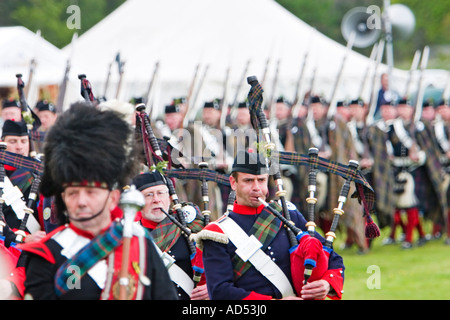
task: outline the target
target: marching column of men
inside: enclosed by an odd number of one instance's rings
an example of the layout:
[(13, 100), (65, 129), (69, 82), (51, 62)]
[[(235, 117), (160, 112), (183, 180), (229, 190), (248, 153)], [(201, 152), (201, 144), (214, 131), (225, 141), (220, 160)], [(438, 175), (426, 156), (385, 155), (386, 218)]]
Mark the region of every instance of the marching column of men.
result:
[[(129, 149), (131, 125), (111, 111), (93, 107), (75, 105), (57, 118), (50, 102), (40, 101), (36, 110), (49, 113), (53, 122), (34, 136), (44, 156), (44, 172), (37, 203), (32, 209), (31, 222), (25, 231), (26, 236), (23, 244), (15, 244), (16, 232), (23, 218), (9, 198), (14, 184), (21, 193), (19, 197), (27, 201), (34, 176), (30, 170), (4, 165), (8, 186), (2, 189), (4, 202), (2, 206), (5, 225), (2, 232), (2, 249), (16, 249), (15, 268), (9, 268), (9, 278), (0, 280), (1, 298), (66, 299), (118, 299), (122, 283), (127, 283), (126, 296), (130, 299), (269, 299), (302, 298), (307, 299), (342, 298), (345, 267), (341, 257), (333, 251), (325, 277), (302, 287), (302, 292), (294, 292), (285, 228), (279, 228), (281, 222), (271, 217), (257, 201), (258, 197), (274, 198), (274, 184), (262, 169), (264, 164), (236, 163), (239, 151), (245, 151), (247, 161), (257, 146), (250, 125), (247, 101), (228, 108), (220, 106), (220, 99), (206, 102), (201, 111), (201, 121), (193, 121), (184, 129), (185, 99), (181, 98), (166, 106), (164, 116), (153, 125), (157, 137), (178, 152), (177, 164), (186, 168), (198, 168), (199, 162), (207, 162), (210, 169), (230, 177), (229, 185), (208, 182), (213, 224), (206, 227), (198, 206), (202, 202), (201, 181), (178, 179), (175, 184), (177, 193), (184, 202), (191, 202), (184, 211), (189, 230), (196, 235), (191, 239), (163, 213), (174, 214), (162, 175), (145, 165), (133, 166), (131, 160), (143, 159)], [(302, 111), (292, 115), (292, 105), (281, 96), (271, 107), (276, 108), (275, 118), (268, 121), (277, 125), (275, 138), (277, 149), (304, 154), (312, 147), (317, 147), (321, 158), (345, 164), (351, 159), (359, 160), (361, 172), (374, 188), (376, 196), (375, 212), (380, 226), (390, 228), (390, 236), (382, 242), (386, 244), (395, 244), (401, 227), (402, 249), (413, 248), (415, 239), (422, 246), (428, 239), (423, 221), (430, 220), (433, 225), (432, 236), (437, 238), (447, 233), (446, 244), (450, 244), (450, 215), (448, 211), (450, 138), (450, 109), (445, 100), (437, 103), (424, 102), (421, 120), (413, 122), (414, 109), (408, 100), (384, 99), (377, 111), (379, 119), (373, 125), (367, 126), (368, 106), (360, 99), (339, 103), (335, 115), (328, 115), (328, 103), (318, 96), (312, 96), (300, 106)], [(289, 209), (297, 226), (304, 229), (308, 178), (307, 167), (282, 166), (282, 175), (288, 190)], [(246, 260), (241, 249), (231, 239), (228, 220), (233, 220), (249, 237), (259, 232), (263, 254), (273, 261), (277, 271), (276, 280), (285, 284), (280, 287), (250, 259)], [(139, 189), (146, 200), (136, 219), (130, 249), (125, 249), (122, 244), (120, 219), (123, 215), (119, 202), (123, 186), (131, 183)], [(330, 229), (332, 209), (337, 202), (341, 182), (335, 175), (317, 172), (317, 188), (316, 223), (323, 230)], [(346, 235), (344, 249), (356, 245), (360, 254), (369, 252), (370, 244), (364, 236), (364, 223), (361, 206), (355, 201), (347, 201), (341, 229)], [(1, 139), (7, 143), (7, 152), (29, 157), (29, 133), (22, 118), (4, 119)], [(120, 279), (120, 260), (125, 250), (129, 250), (128, 280)], [(80, 266), (78, 284), (68, 285), (71, 276), (65, 273), (72, 265)], [(225, 204), (232, 189), (237, 194), (231, 212), (226, 212)], [(189, 241), (197, 240), (197, 253), (195, 261), (189, 251)], [(4, 100), (3, 109), (19, 109), (18, 102)], [(225, 127), (220, 126), (221, 112), (228, 112)], [(202, 271), (200, 283), (193, 282), (194, 272)], [(118, 163), (108, 163), (119, 154)], [(118, 137), (120, 127), (124, 136)], [(261, 225), (268, 229), (262, 232)]]

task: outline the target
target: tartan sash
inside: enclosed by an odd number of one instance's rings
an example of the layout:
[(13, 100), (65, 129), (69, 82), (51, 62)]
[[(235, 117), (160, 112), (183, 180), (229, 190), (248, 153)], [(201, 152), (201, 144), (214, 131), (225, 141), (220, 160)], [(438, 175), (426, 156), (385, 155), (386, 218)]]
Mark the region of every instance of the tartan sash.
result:
[(69, 259), (66, 260), (58, 269), (55, 278), (55, 287), (56, 295), (60, 296), (64, 294), (69, 290), (68, 283), (72, 281), (68, 279), (74, 275), (70, 272), (66, 272), (71, 265), (76, 265), (80, 269), (79, 278), (80, 280), (96, 263), (110, 254), (116, 248), (122, 244), (123, 232), (123, 226), (120, 221), (113, 221), (112, 225), (108, 229), (108, 230), (96, 237)]
[[(253, 234), (263, 245), (261, 250), (265, 251), (277, 234), (281, 228), (282, 225), (281, 221), (272, 214), (265, 208), (259, 215), (251, 229), (249, 233), (250, 235)], [(245, 262), (236, 254), (232, 259), (233, 269), (235, 281), (241, 277), (251, 266), (250, 262)], [(278, 211), (280, 208), (275, 206)]]

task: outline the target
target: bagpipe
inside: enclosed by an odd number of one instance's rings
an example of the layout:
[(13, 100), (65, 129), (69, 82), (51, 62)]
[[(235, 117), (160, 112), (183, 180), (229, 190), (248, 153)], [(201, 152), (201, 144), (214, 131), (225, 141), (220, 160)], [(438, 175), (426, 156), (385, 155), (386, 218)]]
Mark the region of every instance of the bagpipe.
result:
[[(344, 212), (343, 207), (349, 193), (351, 182), (361, 178), (364, 186), (372, 189), (358, 171), (358, 162), (351, 160), (347, 167), (318, 157), (318, 149), (310, 147), (308, 160), (302, 159), (303, 155), (299, 155), (284, 153), (284, 156), (291, 157), (289, 164), (302, 164), (309, 163), (310, 168), (308, 186), (308, 196), (306, 200), (308, 205), (308, 219), (306, 232), (295, 226), (291, 219), (284, 195), (283, 185), (278, 163), (283, 163), (280, 159), (283, 154), (275, 151), (275, 144), (271, 142), (271, 134), (266, 117), (261, 107), (263, 90), (256, 77), (250, 77), (246, 79), (251, 86), (248, 96), (250, 117), (253, 128), (257, 131), (261, 130), (264, 141), (263, 147), (258, 143), (259, 148), (263, 152), (266, 159), (266, 165), (270, 167), (269, 174), (273, 175), (277, 188), (276, 196), (280, 197), (281, 213), (262, 199), (258, 200), (271, 212), (281, 220), (287, 229), (290, 245), (291, 275), (296, 292), (300, 292), (303, 285), (310, 281), (320, 280), (328, 268), (328, 261), (333, 248), (333, 241), (336, 237), (336, 231), (340, 217)], [(334, 215), (332, 225), (326, 235), (326, 239), (323, 245), (316, 237), (314, 218), (315, 205), (318, 201), (315, 197), (316, 187), (316, 177), (318, 170), (328, 171), (343, 176), (345, 180), (338, 199), (338, 205), (333, 211)], [(357, 186), (358, 194), (364, 205), (366, 217), (366, 237), (371, 238), (380, 236), (380, 231), (370, 216), (370, 210), (363, 187)], [(274, 161), (278, 155), (278, 161)]]
[[(2, 258), (8, 262), (9, 268), (14, 268), (17, 263), (19, 257), (21, 253), (20, 249), (16, 248), (16, 243), (11, 242), (7, 248), (5, 245), (5, 236), (8, 229), (5, 218), (3, 212), (3, 203), (5, 203), (4, 194), (3, 192), (4, 188), (5, 174), (6, 176), (5, 170), (3, 165), (0, 165), (0, 250), (3, 253)], [(0, 144), (0, 149), (5, 150), (7, 146), (3, 143)]]
[(40, 127), (41, 123), (39, 117), (32, 111), (27, 102), (25, 96), (24, 90), (25, 84), (22, 78), (22, 74), (16, 74), (17, 80), (17, 87), (19, 98), (19, 102), (22, 112), (22, 119), (26, 124), (28, 133), (30, 149), (29, 156), (35, 159), (37, 155), (32, 139), (32, 130)]
[[(6, 252), (5, 257), (9, 258), (12, 266), (15, 266), (22, 251), (16, 246), (23, 243), (29, 227), (28, 222), (33, 219), (36, 220), (33, 216), (31, 220), (29, 216), (33, 215), (33, 210), (37, 197), (40, 181), (40, 175), (42, 172), (42, 163), (34, 158), (26, 157), (6, 151), (6, 143), (0, 143), (0, 243), (1, 251)], [(15, 232), (8, 227), (6, 221), (3, 211), (3, 203), (11, 203), (12, 199), (6, 198), (11, 195), (5, 193), (6, 177), (6, 173), (4, 165), (8, 165), (17, 168), (24, 168), (31, 171), (34, 178), (26, 204), (15, 206), (22, 212), (15, 212), (19, 216), (23, 216), (19, 227)], [(8, 236), (9, 242), (8, 247), (6, 247), (6, 236)], [(17, 201), (23, 202), (23, 200), (19, 199)], [(12, 183), (8, 181), (10, 185)]]
[(152, 164), (156, 166), (161, 174), (167, 187), (168, 187), (170, 197), (173, 204), (172, 210), (176, 215), (176, 217), (162, 210), (175, 225), (179, 227), (188, 244), (190, 252), (190, 257), (193, 270), (193, 275), (194, 287), (200, 282), (203, 271), (203, 263), (201, 256), (198, 252), (194, 242), (191, 239), (192, 231), (188, 228), (185, 216), (183, 212), (181, 203), (176, 192), (172, 179), (167, 176), (164, 172), (167, 167), (167, 163), (170, 166), (171, 161), (164, 162), (163, 155), (150, 123), (149, 117), (145, 111), (145, 104), (138, 104), (136, 107), (137, 114), (136, 119), (136, 130), (140, 130), (143, 142), (147, 164), (150, 168)]
[(91, 84), (87, 78), (85, 74), (79, 74), (78, 77), (79, 81), (80, 79), (81, 87), (80, 92), (82, 97), (86, 100), (85, 101), (91, 104), (93, 104), (95, 100), (95, 98), (92, 91), (92, 87)]

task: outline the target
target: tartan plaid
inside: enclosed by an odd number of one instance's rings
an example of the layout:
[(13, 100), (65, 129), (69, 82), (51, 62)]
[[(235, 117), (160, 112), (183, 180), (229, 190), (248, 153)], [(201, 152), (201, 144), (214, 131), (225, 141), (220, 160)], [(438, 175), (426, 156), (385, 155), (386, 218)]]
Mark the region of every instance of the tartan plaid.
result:
[[(156, 245), (164, 252), (169, 251), (179, 238), (181, 234), (179, 227), (172, 223), (167, 216), (151, 233), (151, 234)], [(196, 215), (198, 216), (192, 222), (187, 224), (187, 226), (194, 234), (202, 230), (204, 225), (203, 219), (200, 215)], [(169, 213), (172, 214), (172, 212)]]
[(179, 227), (172, 223), (168, 217), (167, 217), (162, 221), (158, 225), (151, 233), (155, 243), (160, 249), (161, 251), (165, 252), (169, 251), (179, 238), (181, 234)]
[(252, 127), (256, 130), (260, 127), (259, 122), (259, 117), (258, 119), (259, 112), (262, 112), (261, 107), (263, 100), (263, 90), (262, 86), (258, 83), (255, 84), (257, 85), (253, 85), (250, 90), (247, 97), (249, 105), (250, 120)]
[(203, 180), (212, 181), (226, 186), (230, 186), (229, 179), (229, 175), (223, 174), (213, 170), (207, 169), (202, 169), (195, 168), (191, 169), (172, 169), (165, 172), (168, 176), (172, 178), (185, 179)]
[[(201, 180), (205, 179), (209, 181), (213, 181), (226, 186), (230, 186), (229, 179), (229, 175), (219, 173), (213, 170), (197, 169), (185, 169), (181, 170), (177, 169), (167, 170), (166, 173), (169, 177), (181, 179), (190, 179)], [(362, 174), (360, 170), (358, 170), (354, 182), (357, 184), (361, 184), (364, 188), (358, 188), (358, 193), (351, 197), (357, 197), (363, 203), (365, 210), (372, 210), (375, 203), (375, 194), (373, 189)], [(309, 166), (309, 156), (292, 152), (280, 152), (272, 150), (271, 155), (272, 159), (277, 159), (280, 164), (287, 164), (305, 166)], [(340, 176), (346, 180), (349, 173), (348, 172), (348, 166), (335, 161), (331, 161), (321, 157), (319, 157), (318, 166), (317, 165), (318, 170), (331, 173)]]
[(35, 130), (32, 130), (30, 131), (31, 139), (34, 141), (42, 142), (45, 141), (46, 134), (47, 132)]
[(9, 178), (13, 185), (17, 186), (22, 192), (23, 192), (29, 188), (34, 180), (34, 178), (33, 174), (29, 171), (23, 168), (17, 168), (12, 174)]
[(393, 191), (394, 183), (394, 176), (390, 162), (386, 147), (387, 133), (377, 127), (377, 125), (373, 125), (369, 129), (371, 153), (373, 157), (374, 161), (372, 172), (372, 181), (375, 191), (377, 201), (376, 204), (376, 214), (378, 218), (378, 222), (381, 228), (390, 225), (390, 221), (395, 208), (395, 195)]
[[(252, 234), (263, 244), (262, 251), (266, 250), (281, 228), (282, 222), (266, 209), (264, 209), (259, 215), (251, 229), (249, 233), (251, 236)], [(239, 279), (251, 266), (251, 262), (245, 262), (236, 254), (232, 259), (233, 268), (235, 280)], [(279, 211), (281, 208), (277, 206), (271, 205)]]
[[(363, 186), (363, 188), (357, 188), (358, 193), (351, 197), (356, 197), (363, 203), (366, 214), (372, 210), (375, 203), (375, 195), (374, 191), (359, 169), (354, 180), (355, 184)], [(305, 166), (310, 166), (309, 155), (305, 155), (291, 152), (284, 152), (272, 151), (271, 156), (278, 158), (280, 164), (287, 164)], [(319, 156), (319, 158), (317, 169), (321, 171), (331, 173), (340, 176), (346, 180), (349, 175), (348, 165), (344, 165), (335, 161), (328, 160)]]
[(445, 173), (439, 159), (440, 155), (440, 151), (432, 129), (430, 122), (424, 122), (425, 126), (424, 130), (417, 132), (416, 137), (418, 143), (421, 149), (425, 151), (426, 155), (426, 162), (425, 164), (428, 183), (421, 184), (424, 189), (422, 194), (418, 196), (420, 200), (424, 202), (423, 205), (426, 209), (428, 217), (434, 221), (438, 221), (445, 216), (448, 206), (446, 195), (446, 191), (441, 186)]
[(123, 231), (123, 227), (120, 221), (114, 221), (108, 230), (96, 237), (80, 250), (70, 259), (69, 259), (58, 268), (55, 278), (55, 287), (56, 295), (60, 296), (64, 294), (69, 290), (68, 286), (69, 278), (73, 276), (72, 274), (67, 272), (68, 267), (72, 265), (78, 266), (80, 271), (79, 278), (83, 277), (88, 271), (92, 267), (99, 261), (107, 256), (116, 248), (122, 244)]
[(9, 165), (16, 168), (23, 168), (38, 174), (42, 176), (43, 170), (43, 163), (37, 160), (30, 157), (26, 157), (21, 155), (9, 152), (4, 150), (0, 150), (0, 163), (4, 164)]

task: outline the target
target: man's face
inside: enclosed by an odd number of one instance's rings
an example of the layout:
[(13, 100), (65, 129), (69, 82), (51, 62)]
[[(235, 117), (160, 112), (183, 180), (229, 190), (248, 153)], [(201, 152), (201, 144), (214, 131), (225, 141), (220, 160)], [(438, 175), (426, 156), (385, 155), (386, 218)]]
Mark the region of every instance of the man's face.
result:
[(314, 120), (320, 120), (324, 118), (326, 116), (327, 112), (327, 107), (325, 106), (321, 103), (312, 103), (311, 106), (311, 112), (312, 110)]
[(265, 199), (268, 192), (268, 174), (255, 175), (239, 172), (236, 180), (233, 176), (230, 176), (230, 180), (231, 188), (235, 191), (236, 195), (236, 200), (238, 204), (256, 208), (262, 204), (258, 200), (259, 197)]
[(211, 126), (213, 126), (219, 121), (220, 117), (220, 111), (213, 108), (204, 108), (203, 111), (203, 122), (208, 125)]
[(436, 115), (436, 111), (433, 106), (431, 106), (423, 108), (422, 113), (422, 119), (430, 121), (434, 120)]
[(47, 130), (54, 124), (57, 118), (57, 115), (54, 113), (50, 111), (44, 110), (46, 111), (40, 111), (38, 116), (41, 122), (41, 128)]
[(29, 140), (28, 136), (4, 136), (3, 141), (7, 143), (7, 146), (6, 151), (7, 151), (24, 156), (28, 156), (29, 154)]
[(289, 116), (290, 110), (289, 106), (282, 102), (279, 102), (275, 104), (275, 115), (278, 120), (284, 120), (288, 118)]
[(1, 116), (4, 121), (9, 120), (17, 121), (21, 121), (22, 118), (21, 109), (16, 107), (9, 107), (1, 110)]
[(181, 113), (169, 113), (165, 115), (165, 121), (166, 123), (172, 131), (180, 127), (181, 124), (183, 119)]
[(145, 205), (141, 212), (145, 219), (153, 221), (158, 223), (165, 219), (166, 215), (160, 210), (161, 208), (165, 211), (168, 212), (170, 205), (171, 200), (169, 195), (167, 186), (163, 185), (157, 185), (145, 189), (141, 191), (144, 196), (145, 200)]
[(447, 122), (450, 121), (450, 107), (446, 105), (442, 105), (437, 108), (437, 112), (440, 116), (441, 114), (442, 119)]
[(238, 125), (246, 125), (250, 123), (250, 114), (247, 108), (238, 108), (237, 110), (236, 121)]
[(353, 104), (349, 106), (350, 113), (353, 119), (357, 120), (355, 121), (360, 121), (364, 120), (365, 116), (365, 108), (357, 104)]
[(381, 85), (384, 90), (388, 89), (389, 85), (389, 78), (387, 74), (383, 74), (381, 77)]
[[(86, 187), (67, 187), (61, 195), (67, 209), (67, 213), (72, 224), (79, 229), (91, 232), (95, 235), (108, 226), (111, 221), (111, 217), (110, 213), (117, 205), (120, 198), (120, 190), (114, 190), (111, 191), (106, 189), (93, 187)], [(86, 219), (86, 218), (90, 220), (84, 221), (75, 221), (79, 219)], [(102, 212), (99, 215), (91, 219), (89, 219), (99, 213)]]
[(396, 108), (390, 105), (382, 105), (380, 108), (380, 113), (383, 120), (386, 121), (395, 119), (397, 117), (397, 113)]
[(399, 104), (397, 108), (397, 112), (398, 116), (402, 118), (404, 120), (412, 120), (412, 119), (414, 112), (414, 108), (411, 106), (404, 104)]

